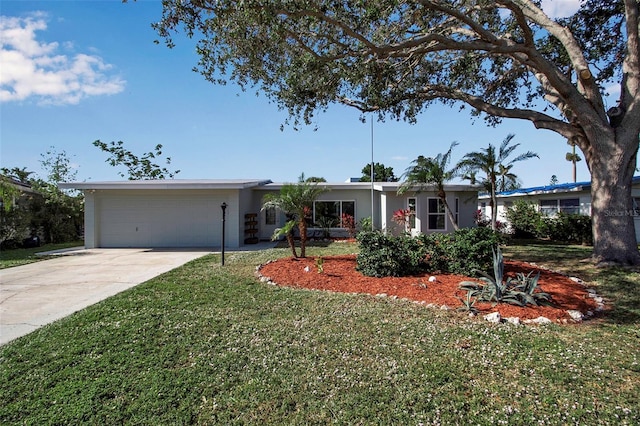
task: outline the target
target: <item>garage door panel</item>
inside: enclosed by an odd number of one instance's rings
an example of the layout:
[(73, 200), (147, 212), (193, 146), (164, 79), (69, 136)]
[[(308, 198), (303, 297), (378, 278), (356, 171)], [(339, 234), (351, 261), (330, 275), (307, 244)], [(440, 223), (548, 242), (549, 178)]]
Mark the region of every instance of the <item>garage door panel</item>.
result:
[(202, 247), (219, 245), (220, 231), (216, 225), (219, 218), (214, 217), (215, 210), (224, 199), (205, 195), (183, 195), (175, 194), (159, 196), (104, 195), (100, 198), (98, 244), (102, 247)]

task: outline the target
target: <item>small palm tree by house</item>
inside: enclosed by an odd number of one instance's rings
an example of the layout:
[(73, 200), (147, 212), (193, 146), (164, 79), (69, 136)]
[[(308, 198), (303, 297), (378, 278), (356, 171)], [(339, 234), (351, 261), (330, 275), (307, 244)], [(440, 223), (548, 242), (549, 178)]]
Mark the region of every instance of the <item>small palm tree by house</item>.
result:
[(317, 197), (328, 189), (313, 182), (300, 181), (294, 184), (290, 183), (284, 184), (278, 194), (267, 194), (264, 199), (263, 209), (272, 208), (276, 208), (288, 215), (291, 218), (284, 227), (277, 230), (275, 235), (285, 235), (294, 257), (298, 257), (292, 236), (293, 224), (297, 223), (300, 235), (300, 257), (306, 257), (307, 224), (306, 220), (312, 210), (313, 204)]
[(429, 157), (419, 156), (405, 172), (403, 176), (404, 180), (398, 191), (400, 195), (414, 188), (418, 191), (422, 190), (428, 187), (435, 187), (438, 198), (443, 202), (447, 215), (455, 230), (458, 230), (458, 224), (447, 202), (444, 184), (452, 179), (457, 175), (456, 168), (448, 170), (452, 149), (459, 144), (454, 141), (447, 152), (443, 154), (441, 153), (434, 157)]
[(498, 189), (498, 180), (502, 173), (505, 177), (505, 180), (515, 180), (517, 183), (517, 177), (510, 172), (510, 166), (514, 163), (535, 157), (539, 158), (536, 153), (529, 151), (519, 155), (508, 161), (506, 160), (520, 144), (509, 145), (515, 135), (509, 134), (503, 141), (498, 150), (491, 144), (486, 148), (466, 154), (457, 166), (460, 170), (468, 176), (473, 176), (475, 180), (477, 172), (484, 174), (483, 183), (488, 189), (490, 193), (491, 221), (492, 229), (496, 231), (497, 213), (496, 207), (497, 201), (496, 193)]

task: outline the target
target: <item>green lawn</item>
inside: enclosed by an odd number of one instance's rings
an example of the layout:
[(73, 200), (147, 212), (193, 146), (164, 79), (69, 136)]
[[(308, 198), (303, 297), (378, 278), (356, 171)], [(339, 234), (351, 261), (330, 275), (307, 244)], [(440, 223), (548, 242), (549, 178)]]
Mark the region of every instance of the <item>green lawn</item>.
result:
[[(607, 319), (586, 325), (532, 327), (490, 324), (454, 313), (428, 309), (409, 302), (364, 296), (289, 289), (258, 283), (253, 276), (256, 265), (288, 254), (288, 249), (274, 249), (261, 252), (227, 254), (225, 268), (217, 255), (202, 258), (37, 331), (0, 348), (0, 424), (426, 424), (529, 425), (533, 424), (640, 425), (640, 323), (631, 303), (638, 298), (640, 279), (637, 273), (609, 271), (601, 273), (606, 282), (598, 287), (608, 298), (631, 292), (625, 308)], [(542, 260), (553, 258), (568, 267), (585, 253), (572, 254), (573, 247), (506, 247), (505, 254), (522, 259), (534, 253)], [(310, 256), (354, 252), (356, 246), (342, 243), (308, 250)]]
[(47, 256), (37, 256), (36, 253), (62, 249), (80, 246), (83, 246), (83, 241), (75, 241), (75, 242), (56, 244), (47, 244), (40, 247), (34, 248), (7, 250), (0, 251), (0, 269), (23, 265), (47, 259)]

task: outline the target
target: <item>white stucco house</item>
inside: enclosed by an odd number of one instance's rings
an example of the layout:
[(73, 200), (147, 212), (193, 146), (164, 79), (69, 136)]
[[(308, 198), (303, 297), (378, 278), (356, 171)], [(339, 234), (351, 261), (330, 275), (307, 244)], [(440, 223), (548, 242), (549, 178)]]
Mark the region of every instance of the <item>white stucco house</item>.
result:
[[(261, 240), (269, 240), (275, 229), (283, 225), (287, 219), (282, 212), (261, 209), (266, 193), (277, 193), (284, 184), (263, 179), (207, 180), (173, 180), (161, 180), (61, 183), (60, 188), (82, 190), (85, 195), (85, 244), (86, 248), (107, 247), (220, 247), (222, 235), (222, 204), (226, 203), (225, 246), (235, 248)], [(352, 215), (358, 221), (371, 216), (375, 228), (392, 230), (398, 226), (391, 221), (394, 210), (409, 209), (413, 214), (409, 225), (411, 233), (450, 232), (453, 228), (446, 215), (442, 203), (433, 191), (407, 192), (402, 195), (396, 194), (400, 183), (394, 182), (319, 183), (330, 190), (321, 195), (313, 207), (313, 224), (319, 223), (322, 216), (338, 219), (343, 212)], [(478, 186), (452, 184), (446, 186), (447, 202), (457, 218), (460, 227), (475, 226), (473, 217), (478, 205)], [(332, 228), (332, 235), (344, 235), (345, 229)]]
[[(497, 194), (497, 212), (498, 220), (507, 223), (506, 212), (516, 200), (523, 200), (533, 203), (539, 210), (547, 215), (552, 216), (558, 212), (579, 214), (591, 216), (591, 183), (587, 182), (567, 183), (527, 188), (521, 188), (510, 191), (501, 192)], [(634, 205), (633, 211), (620, 213), (634, 216), (636, 239), (640, 244), (640, 176), (635, 176), (632, 182), (632, 194)], [(490, 217), (490, 195), (481, 193), (478, 198), (478, 208), (484, 218)]]

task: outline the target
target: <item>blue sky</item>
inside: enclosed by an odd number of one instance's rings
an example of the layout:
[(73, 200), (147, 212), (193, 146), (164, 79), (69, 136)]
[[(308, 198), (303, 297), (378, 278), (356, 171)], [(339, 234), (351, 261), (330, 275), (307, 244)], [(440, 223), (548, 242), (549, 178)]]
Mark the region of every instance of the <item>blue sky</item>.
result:
[[(149, 25), (161, 18), (161, 1), (145, 0), (123, 4), (118, 1), (43, 1), (3, 0), (0, 4), (2, 43), (0, 78), (0, 164), (4, 167), (24, 167), (41, 175), (40, 156), (51, 147), (70, 155), (80, 181), (120, 180), (118, 169), (106, 164), (107, 155), (91, 144), (97, 139), (106, 142), (123, 140), (127, 148), (139, 155), (152, 149), (158, 143), (163, 145), (164, 154), (172, 158), (171, 170), (182, 170), (175, 178), (192, 179), (263, 178), (279, 181), (295, 181), (302, 171), (307, 176), (321, 176), (333, 183), (361, 175), (361, 169), (371, 160), (371, 125), (361, 123), (356, 110), (337, 105), (316, 116), (315, 126), (295, 130), (291, 127), (280, 128), (287, 116), (263, 96), (241, 92), (236, 85), (215, 86), (191, 70), (198, 60), (192, 40), (178, 37), (174, 50), (153, 42), (158, 38)], [(569, 147), (564, 139), (550, 131), (537, 130), (527, 121), (507, 121), (495, 128), (487, 127), (481, 120), (474, 123), (467, 112), (436, 105), (421, 115), (416, 125), (392, 121), (374, 123), (374, 161), (390, 165), (399, 176), (418, 155), (432, 156), (447, 150), (452, 141), (460, 142), (453, 155), (454, 161), (491, 143), (498, 145), (510, 132), (515, 134), (514, 142), (522, 144), (518, 151), (533, 150), (541, 157), (520, 163), (513, 168), (526, 187), (547, 184), (554, 173), (561, 183), (571, 181), (571, 164), (564, 159)], [(550, 0), (546, 10), (572, 10), (575, 0)], [(583, 160), (578, 165), (578, 180), (590, 180)]]

